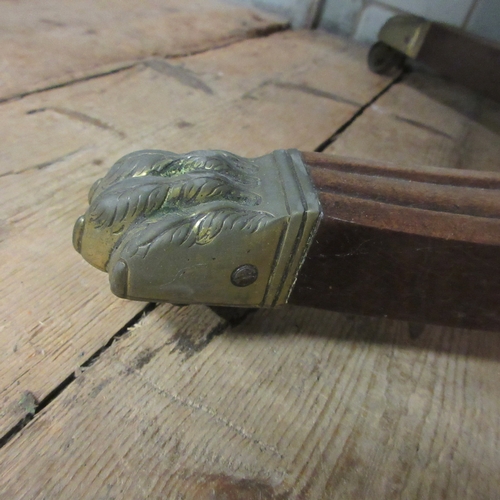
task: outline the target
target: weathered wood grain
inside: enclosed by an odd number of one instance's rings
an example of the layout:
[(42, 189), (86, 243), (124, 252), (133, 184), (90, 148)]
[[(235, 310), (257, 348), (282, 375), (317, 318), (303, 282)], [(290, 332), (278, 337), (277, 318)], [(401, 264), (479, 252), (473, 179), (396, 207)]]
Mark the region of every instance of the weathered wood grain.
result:
[(498, 396), (500, 344), (492, 333), (427, 328), (417, 340), (408, 338), (406, 323), (341, 315), (297, 308), (257, 312), (238, 327), (219, 335), (222, 322), (209, 310), (199, 305), (178, 309), (165, 304), (151, 313), (82, 375), (17, 437), (0, 452), (0, 493), (6, 498), (157, 498), (201, 500), (212, 498), (279, 499), (394, 498), (454, 498), (493, 499), (498, 493), (497, 469), (500, 458)]
[[(345, 44), (325, 35), (317, 36), (302, 33), (284, 33), (235, 45), (200, 55), (154, 65), (147, 62), (122, 72), (30, 96), (0, 106), (0, 121), (5, 138), (0, 164), (0, 193), (2, 204), (0, 227), (0, 282), (2, 327), (0, 331), (0, 431), (2, 435), (28, 413), (21, 400), (24, 391), (30, 391), (37, 400), (42, 400), (141, 310), (144, 305), (116, 300), (109, 292), (106, 275), (89, 267), (71, 247), (71, 234), (73, 222), (85, 208), (88, 189), (120, 156), (137, 149), (160, 148), (182, 151), (203, 148), (220, 148), (251, 156), (264, 154), (277, 147), (313, 148), (357, 111), (358, 107), (346, 101), (356, 98), (366, 102), (389, 82), (385, 79), (367, 74), (363, 58), (356, 59), (338, 49)], [(322, 89), (335, 72), (341, 73), (344, 65), (360, 80), (365, 73), (369, 80), (357, 94), (345, 79), (331, 80), (330, 91), (343, 98), (332, 98), (267, 84), (271, 81), (316, 83)], [(290, 53), (289, 57), (275, 64), (283, 53)]]
[(30, 0), (15, 2), (2, 2), (2, 14), (0, 18), (0, 44), (2, 48), (0, 86), (0, 99), (7, 98), (128, 66), (138, 59), (154, 56), (160, 57), (186, 55), (284, 28), (286, 23), (271, 16), (218, 0), (145, 0), (124, 0), (118, 3), (104, 0), (94, 0), (90, 3), (79, 0), (46, 0), (42, 3)]
[[(389, 83), (367, 72), (362, 53), (326, 36), (285, 33), (174, 61), (154, 58), (119, 73), (32, 96), (0, 107), (9, 120), (0, 120), (8, 145), (0, 158), (2, 209), (0, 228), (1, 323), (0, 352), (1, 421), (4, 432), (37, 404), (24, 391), (41, 400), (74, 370), (79, 376), (0, 451), (0, 498), (142, 498), (195, 499), (224, 498), (322, 500), (341, 498), (451, 498), (489, 499), (498, 497), (500, 342), (494, 333), (434, 327), (293, 308), (257, 312), (233, 329), (205, 306), (179, 308), (162, 304), (84, 370), (79, 369), (86, 356), (103, 345), (138, 311), (138, 305), (110, 299), (105, 275), (88, 267), (70, 247), (71, 224), (84, 206), (87, 187), (121, 155), (134, 149), (157, 147), (179, 151), (220, 146), (251, 157), (278, 147), (315, 148)], [(401, 163), (459, 166), (458, 159), (470, 155), (483, 170), (495, 157), (496, 112), (453, 87), (423, 79), (394, 86), (348, 128), (334, 144), (343, 154), (387, 161), (391, 153)], [(371, 129), (364, 121), (395, 92), (390, 112), (405, 119), (379, 120), (380, 129)], [(438, 141), (449, 136), (455, 138), (452, 146)], [(11, 131), (26, 126), (26, 137)]]
[[(278, 147), (301, 147), (306, 150), (316, 146), (352, 116), (353, 112), (390, 82), (386, 79), (366, 72), (363, 52), (336, 38), (299, 32), (279, 34), (249, 41), (216, 51), (174, 60), (150, 59), (122, 72), (27, 97), (1, 106), (3, 148), (0, 154), (0, 176), (29, 169), (48, 169), (51, 164), (80, 155), (102, 162), (98, 172), (104, 172), (111, 166), (96, 152), (98, 147), (119, 155), (128, 152), (134, 147), (161, 147), (178, 151), (205, 148), (226, 148), (245, 155), (266, 153)], [(276, 124), (272, 127), (263, 127), (271, 115)], [(294, 55), (286, 58), (280, 57), (285, 53)], [(352, 81), (360, 81), (359, 85), (352, 85)]]
[(400, 83), (394, 86), (371, 106), (342, 134), (324, 152), (378, 161), (387, 161), (409, 166), (423, 165), (483, 170), (500, 170), (500, 105), (462, 87), (429, 75), (417, 73), (408, 76)]

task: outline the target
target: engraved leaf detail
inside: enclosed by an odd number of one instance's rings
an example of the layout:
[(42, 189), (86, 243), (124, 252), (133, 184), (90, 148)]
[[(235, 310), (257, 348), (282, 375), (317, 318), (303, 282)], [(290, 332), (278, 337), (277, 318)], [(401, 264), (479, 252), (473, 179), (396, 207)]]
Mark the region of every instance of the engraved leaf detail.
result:
[(106, 176), (95, 184), (90, 197), (89, 219), (96, 228), (112, 232), (114, 245), (122, 241), (122, 235), (127, 231), (129, 238), (125, 248), (130, 256), (138, 254), (145, 257), (152, 248), (166, 248), (169, 244), (190, 246), (208, 244), (226, 229), (251, 233), (267, 225), (273, 218), (270, 213), (251, 209), (262, 202), (260, 195), (251, 190), (261, 182), (256, 175), (257, 167), (253, 162), (223, 151), (196, 151), (183, 155), (157, 150), (145, 150), (128, 155), (117, 162)]
[(235, 182), (220, 174), (202, 172), (183, 175), (176, 178), (160, 178), (152, 176), (126, 179), (108, 189), (94, 200), (90, 208), (91, 218), (95, 223), (97, 227), (110, 227), (117, 224), (121, 224), (125, 219), (149, 215), (166, 205), (170, 208), (180, 208), (210, 201), (214, 199), (224, 199), (228, 201), (243, 202), (248, 205), (257, 205), (260, 201), (260, 197), (256, 194), (245, 190)]
[(110, 227), (114, 225), (122, 223), (126, 218), (131, 218), (137, 215), (148, 215), (160, 208), (164, 202), (170, 189), (169, 183), (164, 181), (160, 182), (154, 179), (145, 177), (140, 179), (127, 179), (119, 183), (113, 188), (107, 190), (94, 200), (90, 208), (90, 217), (97, 227)]
[(180, 157), (180, 155), (166, 151), (158, 150), (144, 150), (131, 153), (121, 158), (115, 163), (104, 177), (99, 180), (99, 185), (93, 194), (95, 197), (115, 184), (131, 177), (139, 177), (148, 175), (154, 165), (161, 163), (167, 163)]
[(186, 218), (180, 218), (174, 221), (165, 219), (161, 219), (151, 224), (149, 228), (143, 231), (137, 241), (131, 255), (138, 253), (145, 258), (150, 250), (158, 245), (164, 248), (169, 244), (192, 246), (196, 244), (201, 245), (209, 244), (224, 230), (237, 230), (252, 233), (264, 227), (273, 219), (272, 215), (266, 212), (249, 210), (241, 210), (236, 208), (228, 207), (194, 215)]
[(151, 176), (170, 177), (192, 172), (200, 172), (205, 171), (222, 173), (230, 178), (243, 184), (256, 185), (259, 179), (255, 176), (257, 168), (252, 161), (224, 151), (196, 151), (186, 154), (178, 154), (166, 151), (156, 150), (142, 150), (125, 156), (116, 162), (107, 174), (101, 181), (99, 188), (99, 193), (121, 180), (131, 177), (139, 178), (145, 176)]
[(151, 167), (150, 173), (156, 173), (156, 175), (171, 176), (192, 172), (196, 172), (207, 171), (221, 173), (232, 179), (244, 184), (255, 185), (258, 183), (258, 178), (254, 176), (257, 170), (250, 160), (243, 159), (230, 153), (220, 151), (216, 151), (209, 154), (195, 151), (187, 155), (183, 155), (173, 160), (162, 161), (158, 162)]

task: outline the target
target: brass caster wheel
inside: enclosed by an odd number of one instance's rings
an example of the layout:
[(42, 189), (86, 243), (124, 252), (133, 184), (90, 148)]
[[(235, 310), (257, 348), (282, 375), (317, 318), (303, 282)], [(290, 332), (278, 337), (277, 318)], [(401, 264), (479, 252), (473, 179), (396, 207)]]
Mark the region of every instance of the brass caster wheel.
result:
[(371, 48), (368, 55), (368, 65), (370, 70), (375, 73), (383, 75), (386, 75), (402, 69), (405, 62), (405, 55), (389, 46), (383, 42), (379, 41), (374, 44)]

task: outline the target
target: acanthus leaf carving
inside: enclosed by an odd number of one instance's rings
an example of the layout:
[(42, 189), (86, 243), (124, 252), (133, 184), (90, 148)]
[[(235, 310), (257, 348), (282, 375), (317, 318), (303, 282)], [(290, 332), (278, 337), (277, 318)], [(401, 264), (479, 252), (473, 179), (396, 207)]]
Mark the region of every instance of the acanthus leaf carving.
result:
[(225, 207), (182, 217), (179, 213), (173, 218), (160, 218), (141, 231), (140, 235), (129, 243), (128, 253), (132, 256), (139, 254), (143, 257), (147, 256), (151, 249), (157, 246), (163, 247), (170, 244), (191, 246), (196, 245), (205, 245), (211, 243), (224, 229), (240, 231), (251, 233), (264, 228), (273, 218), (272, 214), (266, 212), (254, 210), (246, 210), (234, 207)]

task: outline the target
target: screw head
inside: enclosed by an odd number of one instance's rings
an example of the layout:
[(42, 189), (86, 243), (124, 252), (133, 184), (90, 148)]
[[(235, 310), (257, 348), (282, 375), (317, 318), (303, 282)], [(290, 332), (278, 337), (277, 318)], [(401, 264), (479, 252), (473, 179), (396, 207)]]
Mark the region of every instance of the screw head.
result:
[(233, 271), (231, 275), (231, 281), (233, 285), (240, 287), (244, 287), (248, 286), (252, 284), (257, 280), (258, 276), (258, 272), (257, 268), (253, 265), (249, 264), (245, 264), (240, 266)]

